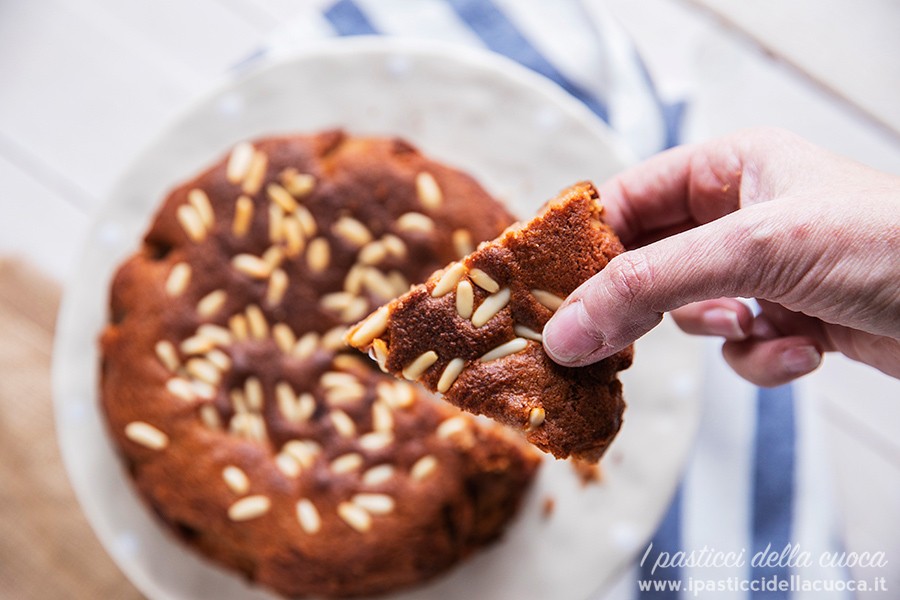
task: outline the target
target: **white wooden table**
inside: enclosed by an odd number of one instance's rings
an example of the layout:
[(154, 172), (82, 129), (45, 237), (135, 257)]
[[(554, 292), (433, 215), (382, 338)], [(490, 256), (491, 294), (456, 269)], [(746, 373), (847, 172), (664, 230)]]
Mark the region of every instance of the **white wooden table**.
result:
[[(20, 255), (59, 281), (65, 281), (75, 261), (91, 215), (122, 168), (172, 114), (222, 76), (224, 71), (254, 51), (278, 26), (312, 3), (288, 0), (8, 0), (0, 3), (0, 202), (0, 256)], [(778, 125), (795, 131), (824, 146), (881, 169), (900, 174), (900, 4), (893, 0), (870, 0), (864, 5), (846, 0), (596, 0), (607, 5), (635, 39), (665, 97), (690, 100), (683, 138), (693, 141), (752, 125)], [(848, 547), (891, 552), (893, 580), (900, 584), (900, 434), (900, 384), (869, 369), (831, 356), (810, 382), (820, 398), (819, 419), (836, 480)]]

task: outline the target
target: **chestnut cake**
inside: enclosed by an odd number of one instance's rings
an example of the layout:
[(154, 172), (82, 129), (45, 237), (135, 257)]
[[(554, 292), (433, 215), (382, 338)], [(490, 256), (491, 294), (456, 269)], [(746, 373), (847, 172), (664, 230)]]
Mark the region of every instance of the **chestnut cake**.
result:
[(348, 343), (370, 353), (383, 370), (399, 377), (420, 382), (463, 410), (486, 416), (526, 432), (527, 439), (542, 450), (560, 458), (571, 456), (583, 461), (597, 462), (620, 428), (624, 406), (618, 373), (632, 364), (631, 347), (593, 365), (570, 369), (554, 363), (542, 349), (542, 328), (567, 296), (624, 249), (618, 239), (604, 221), (597, 191), (591, 183), (580, 183), (562, 192), (526, 225), (511, 227), (497, 239), (483, 244), (473, 253), (433, 274), (427, 281), (379, 309), (348, 332)]
[(285, 596), (350, 596), (383, 593), (432, 578), (499, 535), (514, 514), (533, 477), (540, 458), (515, 431), (473, 419), (420, 388), (385, 375), (342, 341), (348, 326), (442, 266), (471, 252), (475, 243), (498, 235), (513, 219), (467, 175), (430, 160), (402, 140), (358, 138), (334, 131), (308, 136), (275, 137), (237, 144), (221, 162), (169, 194), (146, 234), (142, 248), (120, 267), (112, 283), (110, 320), (102, 335), (101, 399), (108, 426), (141, 496), (179, 537), (210, 558)]

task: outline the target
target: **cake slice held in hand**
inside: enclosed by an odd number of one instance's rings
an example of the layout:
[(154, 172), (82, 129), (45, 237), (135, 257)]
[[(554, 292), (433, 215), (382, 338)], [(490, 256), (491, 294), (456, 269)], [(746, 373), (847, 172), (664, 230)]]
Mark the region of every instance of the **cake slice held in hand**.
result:
[(618, 238), (603, 221), (597, 190), (589, 183), (580, 183), (562, 192), (526, 225), (508, 230), (494, 241), (483, 243), (474, 253), (434, 274), (426, 282), (382, 307), (348, 331), (347, 340), (351, 345), (369, 353), (382, 369), (404, 379), (418, 381), (460, 408), (522, 430), (531, 443), (559, 458), (572, 457), (593, 462), (600, 458), (620, 428), (624, 403), (617, 373), (631, 365), (632, 351), (630, 347), (594, 365), (576, 368), (563, 367), (550, 360), (541, 344), (541, 330), (565, 297), (623, 250)]

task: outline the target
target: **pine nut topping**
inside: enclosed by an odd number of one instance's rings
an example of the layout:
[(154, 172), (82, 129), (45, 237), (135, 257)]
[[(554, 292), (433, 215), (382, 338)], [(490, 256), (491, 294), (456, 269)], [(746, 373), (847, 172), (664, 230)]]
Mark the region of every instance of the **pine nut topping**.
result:
[(247, 413), (239, 413), (232, 418), (229, 429), (234, 434), (256, 442), (264, 443), (267, 439), (267, 435), (265, 422), (261, 416), (257, 414)]
[(356, 403), (360, 401), (364, 398), (366, 390), (364, 386), (360, 383), (356, 383), (340, 385), (328, 388), (325, 393), (326, 399), (330, 406), (344, 406)]
[(294, 196), (298, 198), (302, 198), (308, 195), (315, 188), (316, 180), (312, 174), (300, 173), (294, 168), (287, 168), (280, 175), (281, 181), (284, 187)]
[(417, 194), (420, 201), (425, 208), (431, 210), (439, 208), (443, 201), (443, 197), (441, 189), (433, 176), (427, 172), (420, 172), (416, 178), (416, 182)]
[(206, 357), (213, 365), (221, 371), (225, 371), (231, 367), (232, 362), (229, 356), (220, 350), (214, 349), (207, 353)]
[(402, 370), (403, 377), (409, 380), (414, 381), (424, 374), (425, 371), (438, 360), (438, 356), (436, 352), (431, 350), (424, 353), (419, 356)]
[(259, 414), (249, 414), (244, 415), (247, 419), (247, 424), (246, 437), (251, 440), (261, 443), (265, 443), (267, 439), (267, 433), (264, 419)]
[(315, 400), (311, 393), (306, 392), (297, 397), (290, 386), (285, 382), (279, 382), (276, 386), (276, 399), (281, 413), (290, 423), (300, 423), (305, 422), (311, 417), (315, 410), (316, 406)]
[(275, 458), (275, 462), (276, 466), (282, 473), (288, 477), (295, 478), (299, 476), (301, 472), (301, 467), (294, 457), (289, 454), (283, 453), (278, 453)]
[(171, 378), (166, 383), (166, 388), (169, 393), (187, 402), (192, 402), (196, 400), (194, 389), (190, 382), (188, 380), (181, 378)]
[(396, 222), (398, 229), (405, 232), (413, 232), (430, 233), (435, 227), (434, 221), (430, 218), (423, 214), (415, 212), (409, 212), (400, 216)]
[(456, 306), (458, 314), (465, 319), (471, 319), (474, 309), (474, 290), (472, 285), (468, 280), (463, 280), (457, 285), (456, 292)]
[(480, 269), (474, 268), (469, 271), (469, 276), (474, 283), (483, 289), (491, 293), (496, 293), (500, 288), (499, 284), (485, 272)]
[(273, 270), (266, 292), (266, 301), (269, 306), (276, 306), (282, 302), (288, 286), (288, 277), (284, 270), (280, 269)]
[(349, 343), (355, 346), (362, 346), (369, 343), (385, 331), (388, 324), (388, 307), (382, 306), (375, 311), (364, 321), (352, 329), (348, 339)]
[(356, 435), (356, 427), (354, 422), (347, 414), (347, 413), (339, 409), (334, 409), (329, 415), (332, 424), (337, 432), (343, 437), (351, 438)]
[(516, 324), (514, 327), (514, 331), (517, 336), (539, 342), (542, 342), (542, 334), (527, 327), (523, 325)]
[(267, 513), (271, 506), (271, 501), (267, 496), (261, 495), (248, 496), (239, 500), (230, 506), (228, 510), (228, 517), (233, 521), (239, 522), (257, 518)]
[(258, 193), (262, 186), (268, 165), (268, 160), (267, 155), (259, 151), (255, 151), (252, 157), (242, 184), (242, 190), (247, 194), (252, 196)]
[(344, 239), (356, 247), (362, 247), (372, 241), (372, 234), (364, 224), (354, 218), (348, 217), (341, 217), (332, 227), (334, 234)]
[(475, 249), (471, 234), (468, 230), (462, 229), (457, 229), (452, 234), (452, 243), (457, 256), (460, 259), (472, 253)]
[(200, 218), (203, 225), (207, 230), (211, 230), (214, 225), (215, 219), (215, 215), (208, 196), (204, 190), (195, 188), (188, 192), (188, 201), (190, 205), (194, 207)]
[(466, 274), (466, 266), (458, 262), (446, 269), (432, 290), (431, 295), (436, 298), (441, 297), (448, 293), (456, 287), (460, 279)]
[(242, 341), (247, 339), (249, 335), (249, 327), (245, 315), (241, 314), (235, 314), (229, 318), (228, 324), (229, 328), (235, 339)]
[(334, 371), (330, 371), (323, 374), (320, 378), (320, 382), (323, 386), (328, 388), (358, 385), (360, 380), (355, 375), (348, 373)]
[(166, 340), (163, 340), (156, 343), (155, 348), (156, 354), (160, 361), (169, 371), (173, 372), (177, 371), (180, 366), (180, 361), (175, 346), (170, 342)]
[(388, 280), (393, 287), (394, 291), (394, 296), (398, 296), (403, 294), (410, 290), (411, 286), (409, 282), (401, 272), (396, 270), (393, 270), (388, 273)]
[(302, 529), (308, 534), (315, 534), (321, 529), (321, 519), (318, 511), (310, 500), (303, 498), (296, 503), (296, 511), (297, 517)]
[(316, 350), (319, 345), (320, 341), (319, 335), (314, 332), (308, 332), (301, 337), (297, 342), (292, 351), (292, 355), (296, 358), (301, 359), (305, 359), (311, 356)]
[(550, 292), (539, 289), (532, 289), (531, 293), (538, 302), (550, 310), (555, 312), (561, 306), (564, 301), (564, 299)]
[(463, 370), (466, 362), (460, 358), (454, 358), (446, 366), (437, 384), (437, 392), (444, 393), (451, 387)]
[(388, 252), (383, 242), (379, 240), (370, 242), (361, 248), (357, 258), (359, 263), (365, 265), (374, 265), (379, 263), (387, 257)]
[(279, 267), (284, 258), (284, 253), (280, 246), (271, 246), (265, 250), (261, 258), (268, 266), (271, 272)]
[(245, 311), (250, 333), (253, 338), (262, 340), (269, 337), (269, 332), (268, 323), (264, 314), (260, 307), (254, 304), (247, 306)]
[(275, 389), (275, 395), (277, 404), (282, 415), (289, 421), (293, 421), (296, 408), (297, 397), (289, 383), (281, 381), (276, 384)]
[(206, 231), (202, 219), (196, 209), (190, 205), (186, 204), (178, 207), (176, 214), (177, 219), (190, 239), (195, 242), (200, 242), (204, 240), (206, 236)]
[(213, 430), (220, 430), (222, 427), (221, 420), (218, 412), (214, 406), (210, 404), (204, 404), (200, 409), (200, 417), (205, 426)]
[(229, 489), (236, 494), (242, 495), (247, 493), (250, 487), (250, 483), (248, 478), (244, 471), (237, 466), (229, 465), (224, 468), (222, 472), (223, 479)]
[(369, 303), (365, 298), (357, 297), (352, 299), (352, 302), (341, 312), (340, 317), (344, 323), (352, 323), (357, 321), (368, 313), (370, 309)]
[(259, 379), (255, 375), (247, 378), (244, 385), (244, 393), (248, 408), (252, 411), (258, 412), (262, 410), (264, 398), (262, 385)]
[(167, 435), (155, 427), (145, 422), (139, 421), (134, 421), (127, 424), (124, 430), (125, 436), (132, 441), (147, 448), (154, 450), (161, 450), (167, 447), (169, 440)]
[(369, 486), (375, 486), (384, 483), (392, 478), (395, 472), (394, 467), (388, 464), (382, 464), (368, 470), (363, 474), (362, 479), (363, 484)]
[(332, 350), (340, 350), (346, 347), (344, 340), (347, 331), (346, 327), (338, 326), (327, 331), (322, 337), (322, 346), (327, 349)]
[(216, 386), (221, 380), (221, 372), (210, 361), (199, 358), (194, 358), (187, 361), (185, 366), (188, 374), (199, 380)]
[(299, 205), (292, 195), (283, 187), (275, 183), (269, 183), (266, 188), (267, 195), (270, 200), (278, 205), (286, 213), (293, 213)]
[(394, 439), (392, 434), (383, 432), (371, 432), (359, 437), (359, 443), (361, 448), (371, 451), (383, 449), (390, 445)]
[(395, 505), (394, 499), (390, 496), (385, 494), (367, 493), (360, 493), (355, 495), (351, 498), (352, 503), (372, 514), (382, 515), (391, 513), (394, 509)]
[(300, 464), (302, 468), (310, 468), (321, 451), (321, 447), (315, 442), (311, 440), (291, 440), (282, 447), (282, 452), (289, 454)]
[(332, 312), (339, 312), (347, 308), (352, 302), (355, 297), (354, 295), (347, 292), (332, 292), (321, 297), (319, 304), (322, 309)]
[(405, 242), (400, 238), (392, 234), (387, 234), (382, 237), (381, 241), (388, 253), (397, 258), (404, 258), (407, 254), (407, 248)]
[(337, 474), (345, 474), (359, 469), (363, 463), (363, 456), (357, 453), (349, 453), (338, 457), (331, 462), (330, 467), (333, 472)]
[(210, 400), (214, 399), (217, 393), (217, 387), (205, 382), (197, 380), (190, 382), (195, 395), (202, 400)]
[(369, 269), (365, 266), (360, 264), (355, 264), (350, 269), (344, 279), (344, 291), (353, 295), (358, 295), (362, 290), (363, 279), (366, 271)]
[(545, 417), (545, 409), (541, 407), (535, 407), (530, 410), (529, 415), (529, 420), (528, 424), (530, 429), (536, 428), (543, 424)]
[(215, 347), (215, 342), (205, 337), (198, 335), (196, 335), (184, 340), (180, 345), (181, 352), (186, 355), (192, 355), (205, 353)]
[(362, 282), (367, 291), (379, 298), (386, 301), (394, 298), (396, 291), (393, 282), (380, 271), (374, 268), (367, 268), (363, 273)]
[(202, 324), (197, 331), (197, 335), (210, 341), (213, 345), (226, 346), (231, 343), (232, 339), (231, 332), (227, 329), (220, 326), (209, 324)]
[(288, 217), (283, 220), (281, 238), (282, 236), (286, 244), (285, 251), (286, 255), (292, 257), (299, 255), (305, 247), (306, 240), (299, 220), (293, 217)]
[(383, 372), (387, 372), (386, 363), (389, 356), (388, 348), (384, 340), (377, 338), (372, 341), (371, 356), (377, 363)]
[(236, 270), (256, 279), (266, 279), (270, 274), (271, 270), (268, 264), (261, 258), (253, 255), (244, 253), (236, 255), (232, 259), (232, 265)]
[(379, 382), (376, 386), (378, 397), (386, 402), (391, 408), (396, 409), (406, 408), (412, 405), (415, 399), (414, 389), (412, 386), (401, 381), (394, 382)]
[(223, 290), (215, 290), (202, 298), (197, 305), (197, 312), (199, 316), (207, 318), (212, 316), (218, 312), (224, 305), (227, 299), (227, 293)]
[(168, 296), (177, 296), (183, 293), (186, 289), (190, 281), (192, 272), (191, 266), (184, 262), (180, 262), (173, 266), (168, 276), (165, 285), (165, 289)]
[(246, 142), (242, 142), (235, 145), (229, 157), (226, 168), (226, 178), (230, 183), (235, 184), (242, 182), (246, 176), (253, 158), (255, 150), (252, 145)]
[(426, 455), (415, 462), (410, 471), (410, 475), (413, 479), (418, 481), (424, 479), (436, 469), (438, 462), (436, 458), (432, 455)]
[(375, 431), (380, 432), (388, 432), (392, 430), (394, 425), (394, 421), (391, 409), (386, 403), (380, 400), (376, 400), (372, 405), (372, 426)]
[(268, 209), (268, 231), (269, 239), (272, 244), (277, 244), (282, 241), (284, 233), (284, 224), (286, 220), (283, 209), (278, 204), (270, 203)]
[(369, 367), (368, 363), (367, 363), (357, 355), (345, 354), (337, 354), (332, 361), (332, 367), (339, 370), (348, 371), (357, 371), (361, 370), (366, 371)]
[(232, 389), (229, 393), (229, 397), (235, 413), (247, 413), (248, 409), (244, 394), (241, 389)]
[(315, 235), (317, 230), (317, 227), (315, 219), (310, 211), (305, 207), (301, 205), (295, 211), (294, 216), (300, 224), (301, 230), (305, 237), (309, 238)]
[(297, 401), (297, 406), (294, 414), (297, 421), (302, 422), (308, 421), (314, 413), (316, 409), (316, 403), (313, 395), (307, 392), (300, 395)]
[(234, 215), (232, 225), (232, 233), (238, 237), (243, 237), (247, 233), (252, 222), (254, 207), (253, 202), (247, 195), (242, 195), (236, 200)]
[(372, 521), (370, 514), (365, 510), (355, 504), (348, 502), (341, 502), (337, 508), (337, 512), (341, 519), (351, 527), (361, 533), (365, 533), (371, 529)]
[(330, 247), (326, 239), (320, 237), (312, 240), (308, 245), (306, 258), (309, 269), (315, 273), (319, 273), (325, 270), (328, 266), (330, 262)]
[(468, 430), (468, 423), (465, 418), (459, 416), (444, 420), (436, 429), (436, 433), (439, 438), (449, 438), (457, 434)]
[(480, 362), (487, 362), (501, 358), (513, 354), (517, 353), (527, 348), (528, 344), (528, 340), (517, 337), (510, 341), (498, 346), (485, 354), (480, 358)]
[(506, 307), (510, 299), (510, 288), (504, 288), (504, 289), (487, 297), (475, 311), (472, 316), (472, 324), (476, 327), (481, 327)]

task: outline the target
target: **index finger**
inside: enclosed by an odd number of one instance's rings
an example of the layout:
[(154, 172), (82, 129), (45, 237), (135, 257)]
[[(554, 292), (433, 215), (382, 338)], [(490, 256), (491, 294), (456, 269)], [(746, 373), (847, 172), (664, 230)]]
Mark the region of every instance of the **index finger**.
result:
[(600, 196), (606, 211), (606, 220), (617, 233), (626, 247), (633, 248), (662, 237), (664, 233), (681, 231), (714, 220), (739, 208), (742, 178), (747, 166), (748, 145), (739, 135), (723, 139), (677, 147), (657, 155), (627, 170), (599, 186)]

